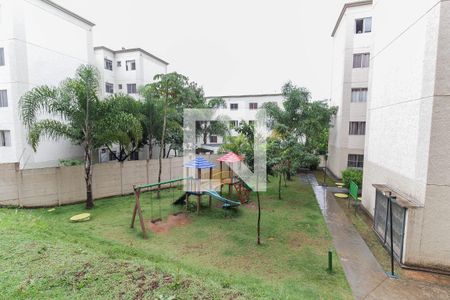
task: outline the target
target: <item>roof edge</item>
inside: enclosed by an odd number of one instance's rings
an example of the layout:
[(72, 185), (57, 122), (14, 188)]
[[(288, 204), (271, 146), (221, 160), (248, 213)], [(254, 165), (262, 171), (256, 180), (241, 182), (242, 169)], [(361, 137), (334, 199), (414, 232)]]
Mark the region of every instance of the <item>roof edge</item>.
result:
[(166, 65), (166, 66), (170, 64), (169, 63), (162, 59), (156, 56), (141, 48), (133, 48), (118, 50), (113, 50), (105, 46), (97, 46), (93, 48), (95, 49), (93, 50), (103, 49), (111, 52), (115, 54), (118, 53), (122, 53), (133, 52), (138, 51), (136, 52), (141, 52), (153, 58)]
[(92, 22), (88, 20), (69, 10), (59, 5), (52, 1), (48, 0), (40, 0), (43, 2), (65, 13), (92, 27), (96, 25)]
[(335, 37), (334, 36), (336, 32), (345, 13), (345, 12), (348, 8), (362, 6), (368, 5), (372, 5), (374, 1), (370, 0), (367, 0), (363, 1), (351, 2), (344, 4), (337, 21), (332, 32), (331, 37)]
[(213, 96), (209, 96), (205, 97), (206, 99), (219, 98), (237, 98), (254, 97), (260, 97), (277, 96), (281, 96), (284, 94), (280, 93), (275, 93), (271, 94), (260, 94), (236, 95), (231, 95)]

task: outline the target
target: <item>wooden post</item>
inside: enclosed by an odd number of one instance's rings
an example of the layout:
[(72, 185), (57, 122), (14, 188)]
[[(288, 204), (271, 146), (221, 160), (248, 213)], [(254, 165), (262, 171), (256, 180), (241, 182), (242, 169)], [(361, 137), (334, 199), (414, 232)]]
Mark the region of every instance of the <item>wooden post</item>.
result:
[[(133, 212), (132, 220), (131, 224), (131, 228), (134, 228), (135, 221), (137, 210), (137, 199), (135, 205)], [(133, 186), (135, 197), (135, 199), (139, 198), (140, 191), (138, 190)]]
[(202, 169), (198, 168), (198, 186), (196, 188), (196, 192), (198, 193), (197, 200), (197, 214), (199, 214), (201, 198), (200, 189), (201, 191), (201, 170)]
[(137, 211), (140, 221), (140, 223), (143, 234), (144, 239), (147, 239), (147, 235), (144, 221), (140, 204), (140, 190), (138, 189), (139, 190), (135, 190), (136, 200), (132, 221), (131, 228), (134, 228), (136, 213)]
[[(213, 189), (212, 188), (211, 183), (213, 173), (213, 169), (211, 166), (210, 171), (210, 177), (209, 186), (209, 190)], [(211, 196), (209, 196), (209, 208), (211, 208), (211, 203), (212, 201)]]
[(222, 190), (223, 184), (222, 186), (223, 178), (223, 173), (222, 175), (223, 169), (223, 163), (224, 162), (220, 161), (220, 193), (222, 196)]

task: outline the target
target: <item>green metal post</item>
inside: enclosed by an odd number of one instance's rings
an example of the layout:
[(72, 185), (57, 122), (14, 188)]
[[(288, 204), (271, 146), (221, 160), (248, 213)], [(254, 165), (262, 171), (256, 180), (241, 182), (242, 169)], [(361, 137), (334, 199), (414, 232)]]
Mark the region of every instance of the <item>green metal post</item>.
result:
[(328, 272), (332, 273), (332, 252), (330, 249), (328, 252)]

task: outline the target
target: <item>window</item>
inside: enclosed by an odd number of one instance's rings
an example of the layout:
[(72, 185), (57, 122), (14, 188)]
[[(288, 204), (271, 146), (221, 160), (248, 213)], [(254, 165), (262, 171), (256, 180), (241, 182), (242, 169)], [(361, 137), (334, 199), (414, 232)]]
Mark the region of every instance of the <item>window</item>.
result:
[(359, 122), (350, 122), (349, 125), (349, 134), (352, 135), (365, 135), (365, 128), (366, 122), (362, 122), (358, 121)]
[(368, 89), (366, 88), (354, 88), (352, 89), (351, 102), (367, 102), (367, 97)]
[(253, 120), (249, 120), (248, 123), (250, 126), (254, 126), (255, 125), (255, 121)]
[(136, 84), (127, 84), (127, 93), (130, 94), (135, 94), (137, 93), (137, 89)]
[(121, 67), (121, 61), (117, 61), (117, 67)]
[(106, 59), (104, 59), (105, 69), (113, 71), (111, 70), (113, 70), (112, 61), (108, 59), (104, 58)]
[(370, 55), (370, 53), (361, 53), (357, 54), (354, 54), (353, 57), (353, 68), (365, 68), (369, 67)]
[(349, 154), (348, 157), (348, 162), (347, 166), (350, 168), (363, 168), (364, 155), (354, 154)]
[(11, 142), (10, 131), (8, 130), (0, 130), (0, 147), (9, 147), (11, 146)]
[(237, 120), (233, 120), (231, 121), (230, 122), (230, 128), (236, 128), (238, 125), (238, 121)]
[(105, 83), (105, 89), (106, 93), (110, 93), (110, 94), (114, 93), (114, 85), (111, 83)]
[(258, 103), (249, 103), (249, 109), (253, 110), (258, 108)]
[(0, 90), (0, 107), (8, 107), (8, 102), (7, 91), (5, 90)]
[(230, 110), (238, 110), (238, 103), (231, 103), (230, 106)]
[(136, 70), (136, 65), (135, 60), (129, 60), (127, 61), (126, 62), (126, 71), (135, 70)]
[(0, 66), (4, 66), (5, 64), (4, 48), (0, 48)]
[(372, 17), (368, 17), (366, 18), (356, 19), (355, 22), (355, 28), (356, 26), (355, 33), (358, 34), (367, 33), (371, 32), (372, 26)]
[(111, 151), (109, 154), (109, 161), (113, 161), (116, 160), (117, 151)]
[(217, 136), (211, 135), (210, 138), (210, 143), (217, 143)]
[(122, 84), (118, 84), (118, 89), (122, 90), (123, 86), (122, 88)]

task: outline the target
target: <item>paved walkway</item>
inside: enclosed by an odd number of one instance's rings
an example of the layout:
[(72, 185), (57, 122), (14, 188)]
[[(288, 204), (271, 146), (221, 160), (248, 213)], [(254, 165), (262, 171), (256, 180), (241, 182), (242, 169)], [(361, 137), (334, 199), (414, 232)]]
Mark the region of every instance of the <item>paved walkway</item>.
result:
[(450, 287), (417, 281), (401, 279), (397, 280), (389, 278), (353, 225), (339, 206), (334, 197), (325, 187), (319, 186), (313, 174), (302, 174), (301, 181), (310, 183), (312, 187), (333, 239), (334, 244), (355, 299), (450, 299)]

